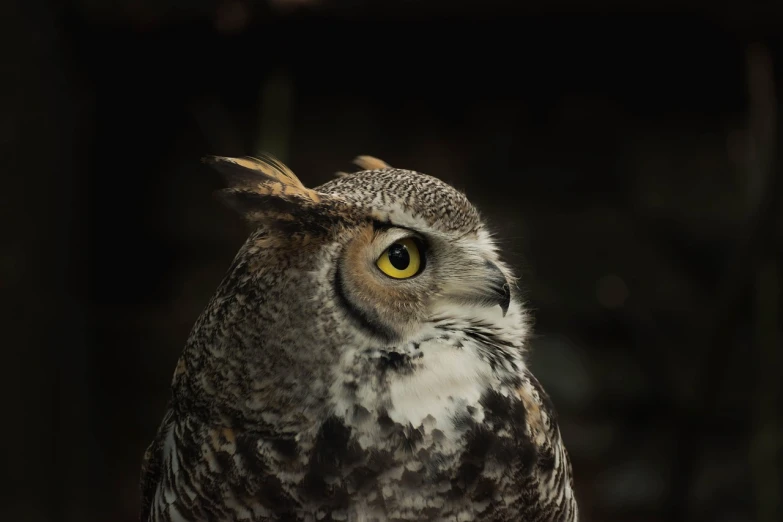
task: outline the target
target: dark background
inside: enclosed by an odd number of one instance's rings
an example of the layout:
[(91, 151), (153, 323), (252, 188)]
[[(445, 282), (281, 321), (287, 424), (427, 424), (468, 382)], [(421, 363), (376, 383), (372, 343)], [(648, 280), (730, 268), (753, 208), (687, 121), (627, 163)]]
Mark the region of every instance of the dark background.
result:
[(203, 154), (240, 155), (269, 151), (281, 157), (310, 187), (325, 181), (359, 154), (372, 154), (396, 166), (432, 173), (466, 191), (498, 233), (507, 259), (518, 269), (537, 323), (530, 363), (556, 403), (575, 469), (577, 491), (585, 521), (783, 521), (781, 494), (781, 221), (777, 123), (783, 71), (783, 5), (720, 2), (701, 12), (693, 2), (641, 2), (633, 13), (618, 2), (518, 2), (508, 1), (308, 2), (75, 0), (50, 2), (3, 2), (0, 140), (0, 294), (3, 424), (0, 520), (129, 521), (137, 519), (140, 459), (161, 418), (173, 369), (188, 333), (246, 235), (241, 221), (212, 198), (220, 177), (198, 162)]

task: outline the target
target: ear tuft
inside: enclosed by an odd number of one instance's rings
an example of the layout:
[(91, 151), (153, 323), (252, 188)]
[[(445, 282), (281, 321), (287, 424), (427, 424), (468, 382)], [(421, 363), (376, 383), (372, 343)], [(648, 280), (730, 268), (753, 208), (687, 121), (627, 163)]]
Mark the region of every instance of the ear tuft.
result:
[(217, 156), (205, 156), (202, 161), (216, 168), (225, 178), (228, 186), (216, 192), (217, 197), (226, 205), (232, 208), (252, 224), (273, 228), (282, 234), (293, 234), (306, 233), (310, 237), (333, 230), (334, 226), (349, 218), (351, 214), (346, 211), (347, 203), (331, 195), (321, 194), (304, 186), (294, 173), (285, 165), (270, 155), (236, 158)]
[(273, 222), (282, 220), (287, 221), (292, 220), (293, 213), (297, 211), (304, 211), (304, 209), (292, 202), (283, 198), (272, 197), (250, 190), (239, 188), (228, 188), (217, 191), (216, 196), (222, 203), (237, 212), (250, 223)]
[(378, 170), (388, 168), (391, 166), (384, 161), (374, 157), (366, 155), (362, 155), (357, 157), (352, 162), (364, 170)]
[(303, 198), (311, 203), (319, 203), (321, 198), (318, 193), (311, 189), (306, 188), (294, 173), (285, 165), (270, 154), (265, 154), (259, 157), (249, 157), (235, 158), (219, 156), (207, 156), (202, 159), (204, 163), (209, 164), (222, 174), (230, 188), (285, 199), (293, 197)]

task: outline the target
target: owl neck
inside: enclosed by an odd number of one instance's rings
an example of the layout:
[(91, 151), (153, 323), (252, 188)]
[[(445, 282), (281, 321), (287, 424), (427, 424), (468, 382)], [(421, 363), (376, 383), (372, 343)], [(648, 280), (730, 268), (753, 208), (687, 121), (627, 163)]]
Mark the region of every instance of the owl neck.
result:
[[(288, 425), (292, 428), (312, 425), (312, 420), (324, 407), (330, 369), (338, 349), (327, 342), (331, 337), (311, 324), (305, 329), (301, 323), (306, 318), (316, 324), (326, 324), (318, 316), (324, 312), (312, 303), (318, 285), (309, 285), (305, 279), (308, 268), (289, 265), (276, 271), (253, 272), (247, 262), (236, 263), (194, 325), (174, 377), (173, 386), (175, 402), (182, 405), (182, 411), (192, 411), (212, 423), (261, 426), (272, 421), (277, 425)], [(252, 259), (263, 267), (266, 260)], [(293, 296), (290, 289), (297, 289)], [(270, 262), (267, 266), (279, 266)]]

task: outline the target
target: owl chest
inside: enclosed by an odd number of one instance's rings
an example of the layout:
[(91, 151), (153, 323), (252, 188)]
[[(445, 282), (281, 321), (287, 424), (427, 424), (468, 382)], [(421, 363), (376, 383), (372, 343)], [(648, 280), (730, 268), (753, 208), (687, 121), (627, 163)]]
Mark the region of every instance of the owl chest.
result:
[[(335, 489), (345, 492), (350, 501), (343, 514), (351, 521), (353, 515), (368, 514), (367, 520), (402, 519), (406, 520), (473, 519), (475, 504), (463, 488), (467, 487), (462, 481), (476, 478), (462, 475), (465, 469), (474, 469), (469, 460), (494, 443), (490, 436), (478, 441), (475, 433), (485, 430), (485, 400), (488, 393), (500, 393), (504, 387), (490, 367), (464, 346), (458, 349), (443, 342), (421, 347), (423, 355), (405, 364), (400, 361), (385, 361), (395, 367), (379, 372), (361, 370), (346, 376), (340, 393), (334, 395), (334, 415), (322, 426), (309, 454), (309, 463), (319, 463), (313, 474)], [(504, 475), (492, 462), (474, 472)], [(322, 506), (316, 494), (305, 502), (317, 511)]]
[(410, 353), (381, 356), (379, 361), (353, 373), (345, 371), (339, 391), (333, 398), (335, 414), (351, 429), (353, 439), (361, 448), (391, 451), (400, 449), (425, 448), (444, 454), (459, 452), (466, 417), (478, 423), (483, 421), (482, 395), (488, 390), (500, 387), (501, 383), (488, 364), (484, 361), (468, 346), (442, 342), (421, 343)]
[[(494, 413), (486, 401), (487, 393), (504, 393), (501, 381), (469, 347), (433, 343), (419, 347), (424, 355), (408, 360), (386, 360), (382, 372), (353, 365), (333, 387), (331, 412), (309, 432), (301, 432), (288, 446), (275, 438), (259, 438), (237, 431), (188, 427), (175, 438), (196, 451), (178, 452), (166, 445), (166, 460), (177, 478), (186, 467), (191, 478), (200, 477), (200, 486), (191, 492), (185, 479), (160, 490), (162, 506), (176, 497), (167, 509), (198, 509), (188, 505), (191, 499), (199, 507), (197, 491), (214, 491), (222, 508), (235, 517), (266, 521), (266, 516), (279, 510), (298, 513), (302, 520), (316, 520), (326, 512), (348, 520), (427, 519), (472, 519), (477, 504), (463, 484), (465, 467), (474, 454), (485, 452), (489, 443), (500, 448), (506, 443), (499, 431), (493, 440), (475, 438), (476, 431), (486, 433), (486, 420)], [(480, 466), (488, 481), (509, 474), (500, 469), (503, 459), (497, 458)], [(195, 456), (198, 461), (184, 467), (177, 459), (178, 454)], [(237, 496), (241, 493), (258, 500), (248, 505)], [(514, 448), (503, 454), (520, 454)], [(498, 481), (498, 492), (507, 487)], [(500, 431), (509, 432), (508, 424)]]

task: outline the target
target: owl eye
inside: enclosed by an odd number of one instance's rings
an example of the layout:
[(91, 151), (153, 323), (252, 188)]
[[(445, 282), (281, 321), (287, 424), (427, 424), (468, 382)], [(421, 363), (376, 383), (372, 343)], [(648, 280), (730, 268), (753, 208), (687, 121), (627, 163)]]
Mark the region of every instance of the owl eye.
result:
[(381, 271), (388, 276), (397, 279), (406, 279), (418, 274), (422, 265), (422, 257), (418, 244), (411, 238), (406, 238), (397, 241), (388, 247), (377, 260), (376, 264)]

